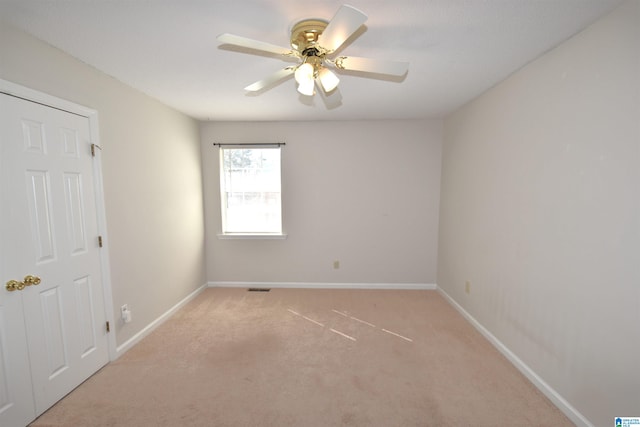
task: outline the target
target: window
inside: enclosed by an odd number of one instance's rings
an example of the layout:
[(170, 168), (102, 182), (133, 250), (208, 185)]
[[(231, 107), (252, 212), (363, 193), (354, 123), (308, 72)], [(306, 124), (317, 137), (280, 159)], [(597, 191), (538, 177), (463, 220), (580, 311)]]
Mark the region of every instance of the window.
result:
[(264, 147), (250, 146), (242, 146), (220, 147), (220, 169), (222, 232), (221, 237), (237, 235), (263, 236), (282, 236), (281, 201), (281, 184), (280, 149), (278, 145)]

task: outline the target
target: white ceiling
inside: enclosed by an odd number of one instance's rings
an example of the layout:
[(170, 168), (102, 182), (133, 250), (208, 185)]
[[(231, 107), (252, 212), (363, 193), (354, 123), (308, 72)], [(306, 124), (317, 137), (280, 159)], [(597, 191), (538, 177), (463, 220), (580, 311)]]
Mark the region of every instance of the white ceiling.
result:
[(621, 0), (349, 0), (345, 2), (368, 14), (369, 19), (341, 51), (341, 55), (410, 61), (409, 71), (404, 79), (387, 80), (350, 72), (341, 72), (339, 91), (325, 98), (319, 95), (309, 99), (297, 93), (294, 79), (289, 79), (257, 95), (244, 93), (244, 87), (288, 65), (281, 57), (221, 45), (215, 37), (226, 32), (288, 47), (290, 26), (301, 19), (315, 17), (330, 20), (343, 1), (333, 0), (23, 0), (0, 0), (0, 19), (22, 29), (127, 84), (194, 118), (208, 120), (334, 120), (441, 117), (483, 92), (516, 70), (573, 35), (619, 4)]

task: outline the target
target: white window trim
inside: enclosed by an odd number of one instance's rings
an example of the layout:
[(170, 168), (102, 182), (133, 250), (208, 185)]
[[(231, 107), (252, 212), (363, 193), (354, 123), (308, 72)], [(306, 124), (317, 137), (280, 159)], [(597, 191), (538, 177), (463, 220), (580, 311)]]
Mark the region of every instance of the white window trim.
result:
[[(283, 240), (287, 238), (287, 234), (283, 231), (279, 232), (221, 232), (217, 233), (218, 239), (223, 240)], [(217, 146), (221, 149), (226, 148), (274, 148), (281, 149), (285, 144), (283, 141), (278, 143), (247, 143), (233, 144), (215, 143), (212, 145)], [(221, 171), (223, 167), (222, 158), (218, 158), (220, 162), (219, 166)], [(283, 221), (282, 216), (282, 210), (281, 213), (281, 221)], [(221, 218), (223, 222), (225, 220)]]
[(287, 234), (283, 233), (218, 233), (217, 235), (218, 239), (225, 240), (283, 240), (287, 238)]

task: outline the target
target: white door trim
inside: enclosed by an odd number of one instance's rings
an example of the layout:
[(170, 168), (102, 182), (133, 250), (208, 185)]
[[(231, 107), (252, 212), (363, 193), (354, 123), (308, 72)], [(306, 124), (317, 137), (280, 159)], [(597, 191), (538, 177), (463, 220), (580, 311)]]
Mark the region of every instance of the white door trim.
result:
[[(101, 157), (100, 150), (97, 150), (98, 154), (93, 158), (94, 178), (94, 188), (96, 203), (98, 230), (103, 239), (103, 246), (100, 252), (101, 270), (104, 297), (105, 317), (112, 327), (112, 331), (108, 335), (109, 361), (117, 359), (114, 315), (113, 317), (113, 303), (108, 245), (106, 215), (103, 186)], [(91, 139), (91, 143), (101, 146), (99, 135), (98, 114), (96, 110), (41, 92), (4, 80), (0, 78), (0, 92), (62, 110), (85, 117), (89, 120)]]

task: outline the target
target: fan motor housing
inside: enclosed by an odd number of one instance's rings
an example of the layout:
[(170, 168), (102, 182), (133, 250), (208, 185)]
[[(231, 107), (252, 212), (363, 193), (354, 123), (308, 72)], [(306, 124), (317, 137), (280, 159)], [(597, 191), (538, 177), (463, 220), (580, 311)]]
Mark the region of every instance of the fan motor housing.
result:
[(303, 57), (305, 51), (309, 52), (315, 49), (318, 51), (318, 38), (328, 25), (328, 21), (320, 19), (305, 19), (294, 24), (291, 30), (291, 38), (290, 40), (292, 48), (299, 52)]

